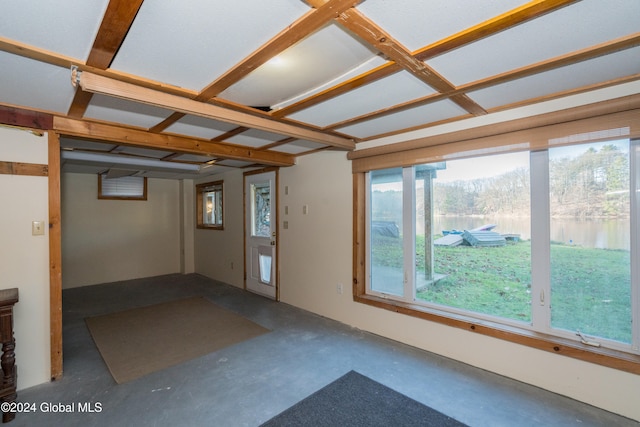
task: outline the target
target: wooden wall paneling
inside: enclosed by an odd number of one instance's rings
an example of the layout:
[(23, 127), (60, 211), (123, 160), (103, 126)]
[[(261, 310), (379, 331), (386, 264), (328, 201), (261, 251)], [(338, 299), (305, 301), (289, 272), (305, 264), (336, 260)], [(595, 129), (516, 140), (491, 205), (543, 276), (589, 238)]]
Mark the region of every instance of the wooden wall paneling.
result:
[(48, 165), (16, 162), (10, 162), (0, 161), (0, 174), (20, 175), (35, 176), (48, 176)]

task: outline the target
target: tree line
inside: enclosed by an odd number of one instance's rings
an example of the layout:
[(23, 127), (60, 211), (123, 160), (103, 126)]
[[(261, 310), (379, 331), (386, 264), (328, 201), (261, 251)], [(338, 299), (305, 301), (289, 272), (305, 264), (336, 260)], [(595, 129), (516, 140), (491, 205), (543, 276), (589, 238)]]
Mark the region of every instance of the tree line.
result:
[[(616, 218), (629, 216), (629, 156), (616, 145), (608, 144), (598, 149), (591, 147), (577, 157), (551, 158), (549, 166), (550, 204), (552, 217), (595, 218)], [(530, 172), (528, 168), (521, 167), (495, 177), (447, 182), (433, 181), (434, 215), (449, 215), (458, 216), (479, 215), (525, 217), (530, 216)], [(397, 220), (400, 213), (396, 212), (401, 206), (401, 193), (396, 191), (373, 191), (373, 218)], [(417, 210), (423, 211), (422, 196), (417, 199)]]
[[(597, 150), (591, 147), (578, 156), (552, 159), (549, 164), (550, 205), (552, 217), (599, 218), (610, 218), (629, 215), (629, 156), (616, 145), (608, 144)], [(501, 175), (489, 178), (443, 183), (434, 182), (434, 197), (435, 213), (445, 215), (481, 215), (510, 216), (529, 216), (530, 208), (530, 174), (528, 168), (518, 168)]]

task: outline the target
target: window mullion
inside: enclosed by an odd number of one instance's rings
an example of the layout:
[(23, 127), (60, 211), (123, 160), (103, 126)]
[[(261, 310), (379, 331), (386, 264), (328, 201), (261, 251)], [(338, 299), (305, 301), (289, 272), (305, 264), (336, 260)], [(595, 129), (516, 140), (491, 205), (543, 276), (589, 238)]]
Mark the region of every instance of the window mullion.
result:
[[(640, 139), (630, 141), (630, 154), (629, 158), (630, 164), (630, 192), (631, 190), (630, 205), (631, 212), (630, 225), (631, 236), (630, 243), (630, 254), (632, 260), (637, 260), (640, 255)], [(638, 262), (631, 262), (631, 283), (632, 287), (631, 291), (632, 301), (632, 347), (634, 351), (640, 352), (640, 266)]]
[(415, 167), (403, 168), (403, 238), (404, 260), (404, 299), (408, 301), (413, 301), (415, 297), (415, 279), (416, 275), (415, 270), (416, 266), (415, 243), (416, 239), (415, 220), (416, 215), (415, 210), (416, 203), (415, 198)]
[(530, 155), (531, 187), (531, 295), (532, 326), (535, 330), (546, 332), (550, 331), (551, 319), (551, 312), (550, 308), (551, 300), (550, 271), (550, 224), (549, 217), (550, 213), (549, 192), (549, 162), (548, 151), (532, 151)]

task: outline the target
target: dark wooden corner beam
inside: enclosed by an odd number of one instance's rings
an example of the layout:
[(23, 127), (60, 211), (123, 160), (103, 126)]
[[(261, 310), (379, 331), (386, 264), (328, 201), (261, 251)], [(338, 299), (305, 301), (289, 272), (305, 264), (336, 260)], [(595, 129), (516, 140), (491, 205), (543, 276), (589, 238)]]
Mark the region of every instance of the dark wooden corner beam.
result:
[(53, 116), (50, 114), (36, 112), (24, 109), (10, 107), (0, 106), (0, 124), (19, 127), (24, 127), (32, 129), (49, 130), (53, 128)]

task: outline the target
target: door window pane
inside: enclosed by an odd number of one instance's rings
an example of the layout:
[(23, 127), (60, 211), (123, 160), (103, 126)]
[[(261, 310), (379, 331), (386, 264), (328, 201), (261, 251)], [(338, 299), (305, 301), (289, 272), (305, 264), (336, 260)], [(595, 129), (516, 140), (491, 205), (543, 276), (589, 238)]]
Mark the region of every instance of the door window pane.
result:
[(404, 278), (403, 265), (404, 261), (402, 228), (403, 212), (403, 176), (401, 167), (387, 170), (374, 171), (370, 172), (371, 186), (370, 198), (371, 202), (370, 228), (371, 232), (370, 260), (371, 290), (399, 296), (403, 295)]
[(551, 324), (553, 328), (564, 329), (627, 343), (631, 343), (631, 294), (629, 158), (629, 141), (615, 141), (549, 149), (551, 257)]
[(271, 237), (270, 220), (270, 186), (268, 182), (255, 184), (251, 184), (252, 204), (252, 235), (255, 237)]

